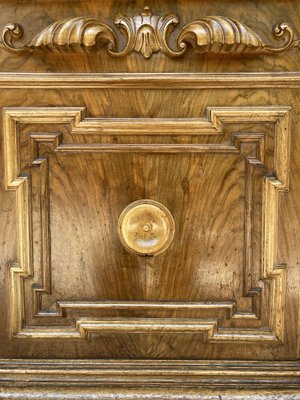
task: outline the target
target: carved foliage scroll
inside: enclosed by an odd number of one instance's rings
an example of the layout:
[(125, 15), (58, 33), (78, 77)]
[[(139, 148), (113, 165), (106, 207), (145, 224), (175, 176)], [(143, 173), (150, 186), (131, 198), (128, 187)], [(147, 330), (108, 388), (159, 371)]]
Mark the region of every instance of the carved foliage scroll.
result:
[(275, 26), (273, 33), (274, 37), (284, 40), (281, 46), (273, 46), (265, 44), (258, 34), (241, 22), (222, 16), (205, 17), (185, 24), (176, 36), (174, 49), (170, 44), (170, 34), (179, 23), (181, 19), (175, 14), (169, 14), (163, 17), (154, 15), (146, 6), (143, 12), (133, 17), (120, 14), (115, 17), (114, 23), (126, 38), (126, 45), (122, 49), (119, 43), (120, 39), (119, 34), (108, 25), (97, 19), (85, 17), (69, 18), (55, 22), (36, 35), (31, 41), (22, 46), (16, 47), (14, 42), (22, 38), (24, 29), (17, 23), (9, 23), (3, 29), (1, 46), (7, 50), (17, 52), (42, 51), (95, 51), (104, 45), (110, 55), (116, 57), (126, 56), (135, 51), (147, 58), (151, 57), (153, 53), (161, 52), (167, 56), (175, 58), (183, 55), (190, 46), (198, 53), (228, 53), (232, 54), (251, 53), (274, 53), (286, 51), (292, 47), (299, 47), (299, 40), (295, 40), (292, 28), (287, 23), (281, 23)]

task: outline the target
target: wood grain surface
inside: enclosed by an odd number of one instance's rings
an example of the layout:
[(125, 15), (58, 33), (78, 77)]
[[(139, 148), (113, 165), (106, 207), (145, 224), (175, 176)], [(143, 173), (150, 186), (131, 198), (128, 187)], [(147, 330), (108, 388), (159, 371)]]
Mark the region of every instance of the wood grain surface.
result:
[[(149, 0), (146, 5), (142, 1), (40, 1), (34, 2), (10, 0), (1, 4), (0, 30), (10, 23), (21, 24), (25, 36), (7, 44), (26, 46), (26, 51), (12, 52), (0, 45), (0, 105), (1, 109), (0, 264), (0, 399), (18, 394), (3, 387), (28, 386), (27, 398), (33, 398), (32, 385), (40, 386), (40, 393), (51, 394), (43, 385), (66, 387), (75, 374), (78, 386), (101, 386), (101, 398), (185, 398), (179, 387), (187, 385), (186, 398), (214, 398), (215, 393), (193, 392), (198, 387), (249, 388), (274, 388), (278, 392), (263, 394), (274, 396), (283, 388), (295, 390), (286, 396), (295, 396), (299, 386), (300, 325), (299, 288), (300, 143), (298, 131), (300, 121), (299, 22), (300, 3), (292, 0), (244, 1)], [(118, 238), (118, 220), (122, 210), (132, 202), (145, 199), (157, 201), (166, 206), (175, 221), (175, 236), (170, 246), (156, 257), (142, 257), (127, 251)], [(174, 50), (182, 41), (188, 45), (182, 57), (168, 54), (160, 37), (159, 22), (148, 15), (127, 21), (135, 41), (123, 57), (112, 57), (95, 33), (95, 29), (104, 29), (104, 44), (110, 43), (112, 30), (120, 50), (130, 38), (112, 21), (120, 13), (132, 18), (146, 7), (160, 17), (173, 13), (181, 17), (175, 32), (165, 31), (169, 47)], [(78, 51), (65, 36), (81, 17), (102, 21), (75, 38), (96, 47), (87, 52)], [(272, 28), (282, 21), (293, 29), (293, 43), (282, 53), (266, 51), (265, 45), (284, 47), (285, 38), (272, 36)], [(226, 17), (250, 27), (259, 49), (250, 53), (243, 49), (245, 38), (230, 34), (228, 26), (243, 29)], [(41, 32), (56, 21), (69, 20), (59, 25), (56, 37), (43, 36)], [(208, 48), (203, 46), (203, 20), (212, 30)], [(139, 388), (119, 395), (116, 386), (128, 386), (130, 381)], [(48, 46), (39, 51), (41, 35)], [(71, 386), (67, 398), (76, 398)], [(141, 390), (152, 381), (152, 390)], [(205, 20), (209, 15), (222, 18)]]

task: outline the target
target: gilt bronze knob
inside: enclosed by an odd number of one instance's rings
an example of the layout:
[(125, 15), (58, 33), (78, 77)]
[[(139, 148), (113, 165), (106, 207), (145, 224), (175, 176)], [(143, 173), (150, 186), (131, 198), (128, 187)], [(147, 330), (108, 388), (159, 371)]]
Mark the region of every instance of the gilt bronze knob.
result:
[(165, 251), (169, 246), (174, 238), (175, 228), (174, 220), (169, 210), (162, 204), (156, 201), (147, 199), (143, 199), (134, 202), (128, 205), (122, 212), (119, 218), (118, 225), (118, 233), (122, 244), (130, 252), (140, 256), (155, 256)]

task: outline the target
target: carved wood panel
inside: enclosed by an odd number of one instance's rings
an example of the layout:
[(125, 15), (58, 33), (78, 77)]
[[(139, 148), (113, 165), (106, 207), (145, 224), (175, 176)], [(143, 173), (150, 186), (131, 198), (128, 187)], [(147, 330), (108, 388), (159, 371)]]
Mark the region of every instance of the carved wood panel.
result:
[(100, 398), (202, 398), (203, 390), (232, 388), (299, 390), (300, 287), (298, 238), (300, 229), (299, 136), (300, 110), (298, 96), (300, 86), (299, 61), (299, 4), (293, 0), (273, 0), (265, 2), (193, 1), (116, 1), (20, 2), (9, 0), (0, 14), (0, 105), (1, 109), (0, 264), (0, 395), (33, 398), (38, 394), (76, 396), (81, 399), (95, 394)]
[[(248, 107), (232, 108), (221, 107), (208, 109), (207, 118), (181, 120), (171, 119), (107, 119), (85, 118), (85, 109), (78, 108), (5, 108), (4, 113), (4, 131), (6, 158), (6, 188), (16, 192), (18, 259), (10, 265), (11, 285), (11, 336), (18, 338), (89, 338), (92, 333), (117, 332), (139, 333), (148, 332), (190, 332), (201, 333), (203, 341), (266, 341), (283, 342), (285, 287), (285, 266), (277, 263), (278, 194), (288, 190), (289, 149), (290, 133), (290, 109), (286, 107), (275, 108)], [(66, 154), (122, 153), (122, 158), (125, 153), (162, 154), (164, 159), (170, 154), (191, 154), (196, 162), (195, 154), (212, 154), (234, 156), (240, 160), (243, 146), (250, 144), (256, 148), (255, 152), (242, 159), (244, 166), (244, 205), (239, 217), (243, 215), (242, 256), (238, 259), (243, 265), (239, 278), (242, 286), (241, 297), (251, 297), (252, 308), (240, 311), (238, 301), (212, 301), (204, 296), (201, 302), (176, 301), (182, 294), (176, 292), (176, 282), (167, 289), (173, 296), (168, 296), (167, 301), (111, 301), (107, 299), (91, 301), (55, 299), (56, 310), (42, 309), (42, 297), (52, 292), (51, 283), (52, 279), (51, 246), (50, 201), (51, 179), (49, 175), (51, 158), (40, 153), (42, 144), (51, 144), (51, 148), (60, 158)], [(32, 296), (33, 312), (40, 322), (32, 325), (26, 323), (24, 278), (34, 277), (33, 242), (32, 225), (33, 211), (30, 177), (22, 168), (21, 159), (27, 160), (31, 169), (38, 170), (41, 261), (41, 282), (33, 284)], [(259, 279), (266, 279), (269, 285), (268, 302), (268, 323), (261, 321), (261, 307), (263, 288), (259, 282), (253, 282), (253, 264), (254, 208), (256, 202), (262, 206), (260, 232), (255, 234), (261, 239), (261, 261)], [(70, 136), (76, 137), (76, 143), (68, 142), (62, 133), (31, 132), (27, 140), (28, 156), (19, 156), (22, 145), (17, 124), (37, 124), (41, 132), (43, 124), (63, 124), (69, 124)], [(261, 124), (272, 124), (273, 154), (270, 167), (266, 164), (269, 150), (267, 146), (267, 133), (247, 132), (240, 131), (232, 134), (226, 141), (222, 141), (224, 126), (237, 123), (242, 125), (246, 123)], [(168, 134), (183, 138), (177, 131), (185, 121), (185, 135), (200, 135), (200, 143), (177, 144), (153, 143), (155, 139)], [(97, 134), (114, 135), (114, 126), (118, 127), (118, 134), (126, 143), (107, 144), (86, 140), (85, 135), (93, 139)], [(61, 321), (59, 327), (50, 323), (52, 317), (64, 319), (69, 311), (84, 310), (83, 316), (75, 320), (75, 324), (64, 326), (65, 322)], [(155, 138), (151, 143), (133, 144), (126, 140), (131, 131), (136, 135), (151, 135)], [(177, 247), (184, 240), (183, 250), (189, 253), (189, 244), (182, 238), (178, 237), (166, 256), (172, 259), (172, 250), (175, 257)], [(112, 233), (102, 238), (103, 244), (109, 253), (114, 250), (106, 241), (116, 240), (116, 228), (111, 224)], [(89, 317), (89, 310), (104, 310), (113, 314), (108, 318)], [(145, 266), (165, 269), (163, 262), (145, 258)], [(181, 317), (159, 318), (161, 310), (168, 317), (168, 310), (180, 313)], [(113, 318), (115, 310), (127, 310), (126, 318)], [(201, 208), (196, 202), (193, 215), (187, 218), (198, 219)], [(255, 199), (258, 178), (261, 186), (261, 200)], [(136, 309), (141, 315), (150, 313), (150, 317), (133, 318)], [(178, 231), (184, 228), (174, 211), (174, 216), (178, 223)], [(181, 285), (180, 270), (173, 272)], [(234, 320), (234, 327), (227, 322), (222, 328), (223, 320)], [(138, 268), (139, 262), (136, 257), (131, 260)], [(190, 311), (197, 313), (197, 318), (189, 316)], [(107, 263), (103, 267), (108, 270), (112, 265)], [(101, 215), (107, 221), (110, 216)], [(214, 143), (206, 142), (212, 137)], [(71, 269), (68, 263), (64, 268)], [(178, 269), (187, 267), (178, 265)], [(234, 169), (236, 164), (229, 164)], [(73, 202), (78, 201), (74, 195)], [(112, 292), (110, 296), (119, 295)], [(106, 279), (100, 275), (98, 279)], [(89, 169), (86, 173), (88, 179)]]
[(118, 50), (119, 39), (114, 31), (109, 25), (91, 17), (81, 17), (61, 19), (48, 26), (33, 38), (30, 42), (23, 46), (15, 47), (14, 41), (21, 39), (24, 33), (22, 26), (13, 22), (6, 24), (2, 32), (2, 47), (8, 51), (17, 52), (27, 52), (31, 50), (54, 51), (85, 51), (94, 50), (106, 45), (109, 54), (114, 57), (124, 57), (134, 51), (140, 53), (147, 59), (154, 53), (161, 51), (166, 56), (175, 58), (184, 55), (189, 45), (193, 47), (199, 53), (231, 53), (235, 54), (252, 52), (263, 53), (277, 53), (287, 51), (291, 48), (299, 47), (300, 40), (294, 38), (294, 31), (288, 23), (278, 23), (273, 27), (273, 37), (286, 39), (281, 46), (265, 45), (257, 33), (244, 24), (225, 16), (215, 16), (202, 18), (188, 23), (177, 33), (176, 44), (177, 49), (173, 50), (168, 43), (170, 34), (181, 20), (177, 14), (169, 14), (163, 17), (153, 15), (149, 7), (145, 7), (143, 11), (132, 18), (119, 13), (112, 21), (121, 31), (125, 32), (127, 42), (124, 49)]

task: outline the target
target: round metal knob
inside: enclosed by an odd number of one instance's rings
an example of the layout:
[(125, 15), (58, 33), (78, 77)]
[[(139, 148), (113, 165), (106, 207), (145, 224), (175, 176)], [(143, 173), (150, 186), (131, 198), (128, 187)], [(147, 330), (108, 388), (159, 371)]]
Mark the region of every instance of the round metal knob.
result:
[(167, 249), (173, 240), (175, 230), (175, 226), (173, 218), (170, 212), (165, 206), (158, 202), (153, 200), (143, 199), (134, 202), (128, 205), (122, 212), (119, 218), (118, 227), (118, 233), (122, 244), (130, 252), (140, 256), (155, 256), (161, 253)]

